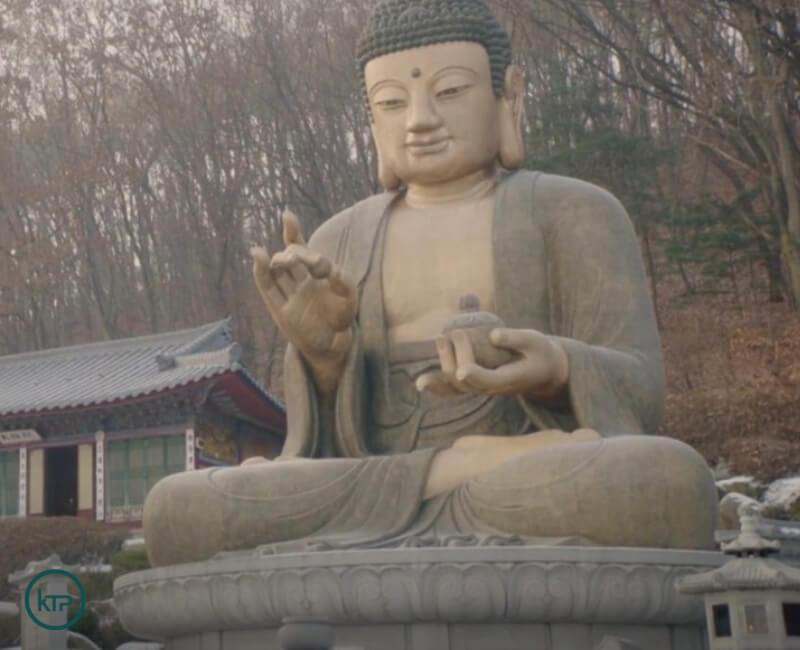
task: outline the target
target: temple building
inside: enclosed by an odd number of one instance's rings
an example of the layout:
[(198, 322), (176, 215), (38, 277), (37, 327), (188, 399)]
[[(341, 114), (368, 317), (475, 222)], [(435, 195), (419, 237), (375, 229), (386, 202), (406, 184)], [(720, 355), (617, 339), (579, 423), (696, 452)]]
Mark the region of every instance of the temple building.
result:
[(140, 522), (146, 493), (161, 478), (171, 473), (218, 465), (234, 465), (255, 454), (273, 458), (280, 451), (285, 431), (284, 405), (268, 394), (240, 362), (241, 348), (233, 341), (229, 319), (197, 328), (154, 335), (0, 357), (0, 517), (51, 516), (72, 515), (111, 523)]

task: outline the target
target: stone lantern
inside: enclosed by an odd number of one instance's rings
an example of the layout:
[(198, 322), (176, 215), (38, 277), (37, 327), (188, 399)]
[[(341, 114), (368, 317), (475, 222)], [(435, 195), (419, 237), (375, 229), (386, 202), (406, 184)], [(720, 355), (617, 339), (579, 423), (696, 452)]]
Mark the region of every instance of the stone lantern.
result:
[(800, 649), (800, 571), (768, 556), (778, 552), (779, 543), (762, 538), (758, 532), (758, 514), (752, 505), (746, 504), (740, 510), (741, 532), (736, 539), (722, 546), (723, 552), (736, 557), (719, 568), (705, 573), (681, 577), (676, 583), (677, 590), (685, 594), (704, 595), (710, 650), (777, 650)]

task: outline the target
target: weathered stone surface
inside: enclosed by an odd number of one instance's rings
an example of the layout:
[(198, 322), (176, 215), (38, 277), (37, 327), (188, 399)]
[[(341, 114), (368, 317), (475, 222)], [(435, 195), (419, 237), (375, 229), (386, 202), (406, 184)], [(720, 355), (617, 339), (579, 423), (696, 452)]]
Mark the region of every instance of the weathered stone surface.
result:
[(161, 640), (187, 638), (203, 633), (226, 635), (237, 631), (239, 643), (246, 629), (278, 630), (287, 619), (322, 621), (336, 626), (338, 644), (357, 645), (357, 630), (435, 624), (445, 637), (463, 635), (470, 629), (458, 626), (482, 625), (481, 638), (488, 639), (506, 626), (573, 625), (588, 633), (584, 645), (553, 645), (554, 650), (593, 650), (606, 634), (638, 642), (645, 637), (654, 640), (647, 650), (673, 650), (668, 644), (670, 627), (702, 630), (703, 612), (701, 600), (677, 594), (672, 585), (679, 576), (701, 572), (720, 565), (723, 557), (719, 553), (644, 549), (609, 549), (578, 547), (490, 547), (486, 548), (407, 549), (376, 551), (340, 551), (287, 555), (234, 554), (219, 560), (156, 569), (124, 575), (115, 581), (115, 597), (124, 626), (139, 637)]

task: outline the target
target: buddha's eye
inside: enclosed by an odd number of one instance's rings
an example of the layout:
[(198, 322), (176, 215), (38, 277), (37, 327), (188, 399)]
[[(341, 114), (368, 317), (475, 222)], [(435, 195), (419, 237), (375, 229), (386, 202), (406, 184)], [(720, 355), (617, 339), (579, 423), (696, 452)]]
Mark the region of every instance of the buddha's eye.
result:
[(387, 84), (374, 91), (371, 97), (373, 104), (377, 110), (384, 111), (392, 111), (404, 108), (407, 104), (408, 97), (404, 89), (393, 84)]
[(462, 84), (458, 85), (450, 86), (441, 90), (436, 93), (437, 98), (445, 100), (457, 97), (463, 94), (473, 86), (470, 84)]
[(383, 110), (394, 110), (402, 108), (405, 106), (405, 100), (400, 98), (388, 98), (380, 100), (374, 102), (376, 106)]

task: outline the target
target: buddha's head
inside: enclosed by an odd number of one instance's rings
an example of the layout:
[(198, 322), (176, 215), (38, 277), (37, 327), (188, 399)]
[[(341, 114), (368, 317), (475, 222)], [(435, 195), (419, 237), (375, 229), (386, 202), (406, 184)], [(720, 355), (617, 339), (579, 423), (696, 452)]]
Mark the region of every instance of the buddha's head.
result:
[(436, 185), (494, 168), (496, 161), (508, 169), (521, 166), (524, 156), (521, 128), (523, 85), (521, 70), (511, 63), (511, 46), (509, 36), (483, 0), (385, 0), (376, 9), (359, 41), (357, 55), (372, 122), (372, 129), (379, 157), (379, 177), (386, 189), (394, 189), (403, 184)]

